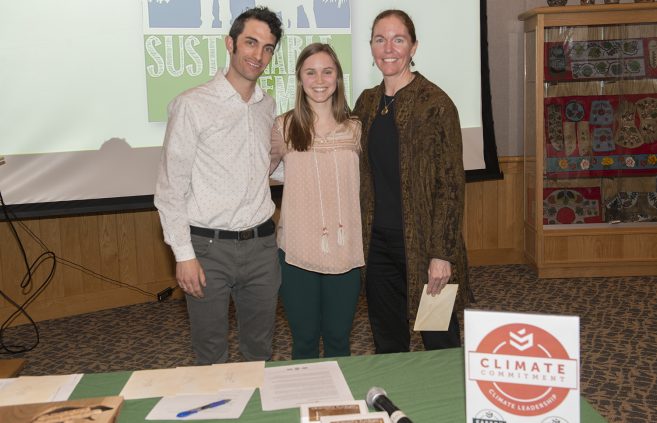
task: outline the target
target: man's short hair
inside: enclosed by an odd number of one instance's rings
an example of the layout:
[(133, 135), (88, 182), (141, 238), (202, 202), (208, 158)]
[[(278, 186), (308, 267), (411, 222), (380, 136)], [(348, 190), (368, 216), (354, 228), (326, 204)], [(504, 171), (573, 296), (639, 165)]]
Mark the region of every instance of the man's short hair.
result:
[(276, 14), (265, 6), (258, 6), (245, 11), (236, 18), (233, 23), (229, 32), (229, 36), (234, 40), (236, 49), (236, 42), (239, 35), (243, 32), (246, 20), (255, 19), (265, 23), (269, 26), (270, 32), (276, 37), (276, 45), (279, 41), (283, 34), (282, 23)]

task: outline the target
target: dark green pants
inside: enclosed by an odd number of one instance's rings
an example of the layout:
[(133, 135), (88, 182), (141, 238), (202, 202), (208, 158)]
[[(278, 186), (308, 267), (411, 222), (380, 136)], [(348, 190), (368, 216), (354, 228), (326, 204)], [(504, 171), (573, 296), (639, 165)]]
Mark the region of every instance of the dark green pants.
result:
[(360, 276), (358, 268), (342, 274), (324, 274), (310, 271), (285, 263), (285, 252), (279, 250), (282, 275), (282, 282), (280, 292), (293, 339), (292, 359), (319, 358), (319, 342), (322, 337), (325, 357), (350, 356), (350, 333), (360, 290)]

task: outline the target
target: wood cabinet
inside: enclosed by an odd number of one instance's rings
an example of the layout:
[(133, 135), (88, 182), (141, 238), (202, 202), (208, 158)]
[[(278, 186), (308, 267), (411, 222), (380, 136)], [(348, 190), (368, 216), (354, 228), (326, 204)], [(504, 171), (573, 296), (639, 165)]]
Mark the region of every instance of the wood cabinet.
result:
[(518, 16), (524, 23), (524, 253), (527, 261), (535, 267), (540, 277), (620, 276), (657, 274), (657, 122), (657, 3), (630, 3), (610, 5), (547, 7), (530, 10)]

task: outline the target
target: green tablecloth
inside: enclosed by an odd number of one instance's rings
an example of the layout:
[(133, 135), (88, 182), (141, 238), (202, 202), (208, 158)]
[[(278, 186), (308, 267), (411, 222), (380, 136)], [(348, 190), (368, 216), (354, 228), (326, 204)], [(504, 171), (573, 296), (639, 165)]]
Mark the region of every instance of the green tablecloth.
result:
[[(364, 399), (368, 390), (374, 385), (384, 388), (393, 402), (410, 417), (414, 423), (465, 422), (465, 400), (464, 355), (462, 349), (336, 358), (355, 399)], [(70, 398), (75, 399), (99, 396), (118, 395), (132, 372), (117, 372), (115, 373), (85, 374)], [(292, 409), (269, 412), (262, 412), (259, 392), (256, 390), (239, 420), (213, 420), (217, 422), (292, 423), (299, 422), (299, 409)], [(147, 415), (160, 398), (125, 401), (119, 419), (119, 423), (144, 422)], [(582, 397), (581, 402), (581, 423), (606, 422)], [(290, 362), (268, 362), (267, 367), (292, 364)]]

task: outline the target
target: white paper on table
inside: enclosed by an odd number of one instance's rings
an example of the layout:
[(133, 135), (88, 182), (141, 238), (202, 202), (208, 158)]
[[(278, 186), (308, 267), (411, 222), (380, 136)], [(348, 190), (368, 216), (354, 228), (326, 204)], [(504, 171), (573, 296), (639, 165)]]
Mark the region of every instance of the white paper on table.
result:
[(229, 363), (211, 365), (208, 374), (220, 381), (220, 389), (230, 389), (257, 388), (261, 387), (263, 383), (264, 377), (265, 361), (257, 361), (253, 362)]
[(209, 366), (179, 367), (179, 378), (176, 382), (177, 388), (175, 395), (202, 394), (212, 394), (220, 390), (231, 389), (257, 388), (261, 386), (264, 378), (264, 370), (265, 364), (263, 360), (258, 362), (228, 363)]
[(58, 389), (56, 393), (52, 397), (51, 401), (64, 401), (68, 400), (73, 391), (82, 378), (83, 374), (71, 374), (69, 380), (62, 384)]
[[(197, 395), (180, 395), (164, 397), (159, 401), (146, 417), (146, 420), (194, 420), (217, 419), (238, 419), (243, 412), (255, 389), (249, 388), (247, 389), (238, 389), (222, 390), (213, 394)], [(180, 412), (193, 409), (223, 399), (230, 399), (230, 402), (216, 407), (203, 410), (185, 417), (179, 418), (175, 416)]]
[(453, 310), (455, 300), (458, 290), (458, 284), (446, 284), (440, 293), (436, 296), (432, 296), (427, 293), (427, 284), (425, 284), (418, 309), (414, 326), (414, 331), (447, 331)]
[(0, 378), (0, 393), (2, 389), (17, 380), (17, 378)]
[(68, 399), (66, 392), (70, 395), (82, 376), (76, 373), (72, 375), (40, 376), (25, 376), (16, 378), (13, 382), (0, 386), (0, 406), (49, 402), (57, 400), (64, 395), (67, 396), (63, 399)]
[(179, 368), (174, 369), (167, 369), (145, 370), (135, 371), (124, 386), (120, 394), (126, 400), (157, 397), (172, 396), (176, 394), (178, 389), (177, 382), (180, 378), (179, 376), (181, 372)]
[(336, 360), (327, 362), (311, 363), (277, 367), (272, 367), (264, 369), (264, 382), (260, 392), (263, 411), (271, 411), (298, 407), (303, 404), (319, 402), (353, 401), (353, 396)]

